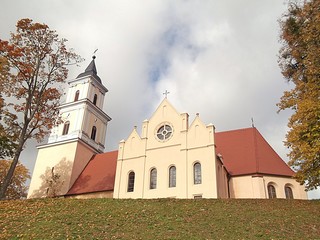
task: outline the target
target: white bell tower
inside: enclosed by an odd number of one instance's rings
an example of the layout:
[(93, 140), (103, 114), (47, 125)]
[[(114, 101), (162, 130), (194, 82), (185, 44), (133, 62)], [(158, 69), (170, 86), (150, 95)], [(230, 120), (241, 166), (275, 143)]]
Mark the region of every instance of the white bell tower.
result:
[(52, 143), (77, 139), (82, 140), (95, 150), (100, 153), (104, 151), (104, 147), (107, 125), (107, 124), (111, 119), (107, 114), (103, 112), (103, 106), (105, 94), (108, 90), (103, 85), (97, 73), (95, 62), (95, 56), (85, 71), (79, 75), (76, 79), (71, 80), (68, 82), (69, 86), (67, 93), (66, 102), (60, 106), (60, 113), (62, 118), (63, 124), (61, 124), (52, 131), (49, 138), (48, 143)]
[(100, 78), (97, 74), (95, 63), (95, 55), (84, 72), (68, 82), (69, 86), (67, 92), (66, 102), (59, 107), (62, 123), (52, 130), (47, 144), (38, 146), (39, 150), (28, 194), (28, 198), (64, 195), (70, 188), (83, 169), (89, 161), (95, 154), (103, 152), (108, 121), (112, 120), (103, 110), (104, 97), (108, 90), (102, 83)]

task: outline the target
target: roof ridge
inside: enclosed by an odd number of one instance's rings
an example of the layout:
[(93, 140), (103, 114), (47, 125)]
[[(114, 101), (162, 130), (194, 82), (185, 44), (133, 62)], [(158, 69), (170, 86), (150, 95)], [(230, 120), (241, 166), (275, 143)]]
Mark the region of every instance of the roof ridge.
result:
[(256, 127), (250, 127), (246, 128), (236, 129), (224, 131), (216, 132), (214, 133), (224, 133), (233, 132), (246, 131), (254, 128)]

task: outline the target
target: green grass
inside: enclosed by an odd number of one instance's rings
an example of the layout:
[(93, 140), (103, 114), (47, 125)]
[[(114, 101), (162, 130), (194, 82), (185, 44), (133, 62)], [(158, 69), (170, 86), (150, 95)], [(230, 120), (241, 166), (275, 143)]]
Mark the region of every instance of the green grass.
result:
[(208, 200), (204, 199), (194, 200), (161, 199), (153, 200), (131, 200), (97, 199), (82, 200), (72, 199), (39, 199), (35, 200), (0, 201), (0, 239), (7, 239), (189, 239), (316, 239), (320, 239), (320, 201), (279, 200), (246, 200), (242, 199), (218, 200)]

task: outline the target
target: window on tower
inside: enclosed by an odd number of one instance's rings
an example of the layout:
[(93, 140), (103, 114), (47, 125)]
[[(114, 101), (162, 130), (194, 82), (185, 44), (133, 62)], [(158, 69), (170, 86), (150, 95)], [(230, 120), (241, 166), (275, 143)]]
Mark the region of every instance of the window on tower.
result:
[(68, 121), (64, 123), (64, 125), (62, 135), (67, 135), (69, 130), (70, 122)]
[(93, 103), (95, 106), (97, 102), (97, 94), (94, 94)]
[(80, 92), (78, 89), (75, 94), (74, 101), (78, 101)]
[(91, 137), (92, 140), (95, 140), (96, 136), (97, 129), (94, 125), (92, 128)]

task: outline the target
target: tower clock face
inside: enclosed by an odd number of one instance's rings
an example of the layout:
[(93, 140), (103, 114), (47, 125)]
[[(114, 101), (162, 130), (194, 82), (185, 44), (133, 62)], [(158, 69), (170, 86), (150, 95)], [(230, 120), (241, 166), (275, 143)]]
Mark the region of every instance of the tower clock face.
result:
[(172, 124), (166, 123), (164, 123), (160, 125), (161, 126), (157, 128), (156, 133), (156, 138), (161, 141), (163, 142), (168, 140), (172, 137), (173, 133), (173, 129), (171, 125)]

